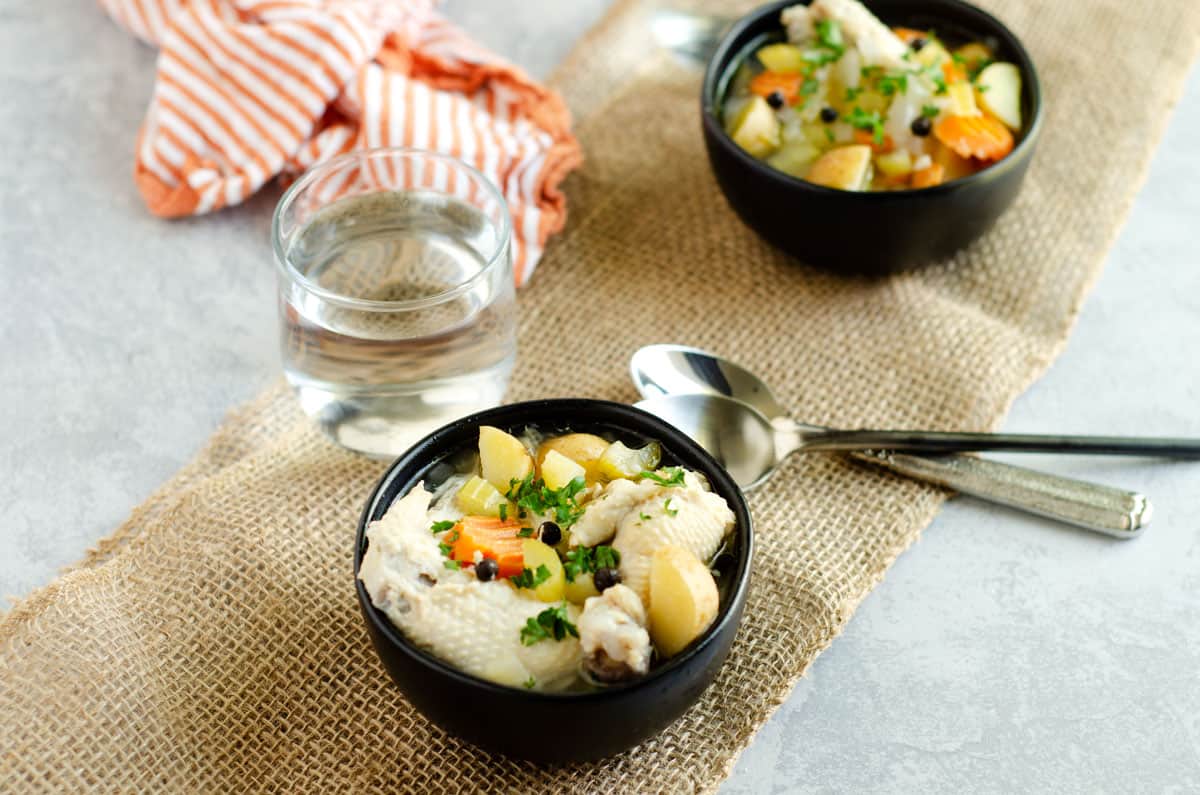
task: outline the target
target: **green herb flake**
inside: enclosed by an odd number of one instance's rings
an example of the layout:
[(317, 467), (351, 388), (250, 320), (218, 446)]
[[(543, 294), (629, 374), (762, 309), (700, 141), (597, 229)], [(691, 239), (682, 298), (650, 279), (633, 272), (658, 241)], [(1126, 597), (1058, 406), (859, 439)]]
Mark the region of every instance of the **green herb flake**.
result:
[(531, 675), (522, 685), (527, 689), (533, 689), (536, 685), (536, 679)]
[(543, 515), (552, 515), (556, 523), (564, 529), (576, 522), (583, 512), (577, 501), (578, 494), (585, 489), (586, 483), (583, 477), (577, 477), (560, 489), (549, 489), (541, 479), (535, 479), (531, 472), (522, 481), (510, 480), (510, 487), (506, 496), (517, 504), (520, 518), (525, 518), (528, 514)]
[(926, 118), (931, 119), (935, 118), (939, 115), (940, 111), (938, 107), (934, 105), (924, 105), (921, 110), (921, 115)]
[(820, 87), (820, 83), (816, 79), (808, 78), (802, 84), (800, 88), (800, 92), (802, 95), (809, 96), (816, 94)]
[(884, 70), (882, 66), (872, 65), (861, 67), (860, 72), (861, 77), (867, 79), (873, 79), (883, 74)]
[(983, 93), (987, 92), (991, 87), (988, 85), (976, 85), (975, 88), (978, 92)]
[(683, 486), (685, 481), (685, 470), (681, 467), (669, 467), (660, 470), (665, 476), (656, 472), (646, 471), (642, 471), (639, 477), (643, 479), (650, 480), (664, 487)]
[(935, 95), (944, 95), (948, 93), (948, 87), (944, 78), (939, 75), (934, 75), (932, 79), (935, 86)]
[(614, 568), (620, 565), (620, 554), (615, 548), (605, 545), (600, 545), (594, 548), (594, 557), (596, 565), (596, 569), (603, 568)]
[(669, 516), (674, 517), (678, 515), (678, 509), (672, 509), (671, 506), (672, 499), (668, 498), (664, 503), (664, 512)]
[(648, 514), (640, 511), (639, 516), (640, 521), (649, 521), (652, 517)]
[(856, 100), (858, 96), (862, 93), (863, 89), (861, 88), (848, 87), (845, 91), (845, 102), (852, 102)]
[(509, 578), (513, 585), (518, 588), (535, 589), (543, 583), (550, 579), (551, 573), (546, 564), (541, 564), (535, 571), (525, 567), (520, 573)]
[(446, 560), (443, 564), (446, 569), (455, 570), (461, 570), (461, 565), (458, 561), (452, 560)]
[(533, 528), (527, 527), (523, 527), (518, 531), (517, 536), (523, 538), (529, 538), (533, 536), (534, 532)]
[(835, 143), (835, 136), (832, 130), (827, 127), (824, 129), (825, 137), (829, 143)]
[(431, 526), (431, 533), (436, 534), (440, 533), (455, 527), (456, 522), (448, 520), (435, 522)]
[(506, 521), (508, 517), (508, 507), (507, 503), (501, 503), (499, 507), (499, 517), (502, 521)]
[(844, 39), (840, 25), (836, 20), (830, 19), (822, 19), (817, 21), (815, 28), (819, 42), (823, 46), (830, 49), (844, 49)]
[(883, 74), (878, 80), (877, 84), (880, 92), (885, 96), (892, 96), (896, 94), (904, 95), (907, 91), (907, 75), (903, 73)]
[(855, 128), (871, 132), (876, 144), (882, 144), (884, 140), (883, 121), (878, 111), (866, 112), (857, 106), (843, 119)]
[(559, 605), (545, 609), (534, 618), (527, 619), (526, 625), (520, 630), (520, 638), (523, 645), (530, 646), (547, 639), (562, 640), (568, 636), (579, 637), (578, 628), (568, 619), (566, 602)]

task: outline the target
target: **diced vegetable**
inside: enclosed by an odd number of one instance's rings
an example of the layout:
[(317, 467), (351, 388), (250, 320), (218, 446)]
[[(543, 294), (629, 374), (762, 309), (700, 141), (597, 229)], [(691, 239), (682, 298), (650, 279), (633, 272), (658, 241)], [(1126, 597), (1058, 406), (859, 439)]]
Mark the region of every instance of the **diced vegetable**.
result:
[(976, 116), (979, 112), (975, 102), (975, 94), (971, 85), (964, 81), (948, 85), (948, 92), (951, 102), (950, 113), (959, 116)]
[(595, 586), (592, 572), (587, 572), (576, 575), (574, 580), (566, 582), (564, 590), (564, 599), (580, 606), (590, 597), (599, 595), (599, 591)]
[(992, 117), (983, 115), (971, 116), (960, 116), (952, 115), (942, 119), (935, 125), (934, 134), (943, 143), (962, 157), (973, 157), (981, 160), (994, 161), (1006, 156), (1014, 147), (1014, 140), (1011, 132), (1003, 123)]
[(709, 569), (692, 553), (680, 547), (665, 545), (656, 550), (651, 562), (650, 581), (649, 632), (656, 647), (663, 656), (670, 657), (678, 653), (705, 631), (714, 619), (718, 609), (719, 597), (716, 585)]
[(565, 579), (562, 564), (556, 551), (551, 547), (536, 539), (524, 539), (522, 544), (523, 560), (523, 568), (535, 573), (544, 565), (550, 576), (545, 579), (532, 590), (534, 597), (544, 602), (559, 602), (564, 598)]
[(1005, 62), (997, 62), (989, 65), (981, 71), (976, 81), (979, 105), (985, 110), (996, 117), (1014, 132), (1020, 131), (1022, 125), (1021, 108), (1021, 73), (1016, 65)]
[(471, 476), (462, 486), (455, 496), (457, 504), (464, 514), (482, 516), (499, 517), (503, 511), (505, 518), (516, 516), (516, 506), (501, 494), (497, 488), (487, 481), (477, 476)]
[(507, 493), (512, 481), (520, 481), (534, 471), (533, 460), (525, 446), (521, 441), (500, 429), (489, 426), (480, 426), (479, 442), (480, 463), (483, 478), (503, 493)]
[(538, 448), (539, 467), (547, 452), (554, 450), (581, 465), (586, 466), (588, 462), (593, 461), (601, 456), (610, 443), (601, 437), (592, 434), (580, 433), (573, 433), (546, 439)]
[(927, 42), (915, 56), (916, 61), (922, 66), (927, 68), (934, 67), (940, 67), (942, 63), (951, 59), (950, 54), (940, 42), (936, 40), (928, 40)]
[(957, 48), (954, 52), (954, 56), (965, 68), (970, 73), (976, 72), (994, 59), (994, 55), (991, 49), (981, 42), (971, 42)]
[(761, 96), (754, 96), (744, 106), (729, 126), (730, 135), (735, 142), (753, 156), (761, 158), (771, 154), (780, 144), (780, 125), (775, 113)]
[(805, 141), (798, 141), (783, 146), (779, 151), (769, 157), (767, 162), (775, 168), (783, 172), (802, 179), (820, 154), (820, 150), (812, 144)]
[(962, 157), (941, 142), (937, 142), (934, 147), (933, 160), (936, 165), (943, 166), (943, 181), (950, 181), (967, 176), (975, 172), (974, 165), (970, 159)]
[(586, 471), (584, 467), (555, 450), (548, 450), (542, 460), (541, 473), (544, 482), (547, 487), (557, 490), (562, 488), (576, 478), (582, 478), (586, 480)]
[(892, 151), (895, 147), (894, 142), (890, 135), (884, 135), (881, 141), (877, 141), (873, 132), (862, 129), (855, 129), (853, 133), (853, 139), (856, 144), (864, 145), (870, 147), (873, 152), (879, 153)]
[(484, 557), (492, 558), (498, 565), (498, 577), (508, 577), (520, 573), (525, 567), (523, 545), (525, 540), (518, 535), (522, 525), (516, 519), (502, 520), (490, 517), (467, 516), (446, 533), (446, 542), (451, 548), (450, 557), (461, 564), (472, 564), (477, 551)]
[(781, 72), (803, 72), (808, 65), (804, 58), (804, 52), (793, 44), (776, 43), (761, 48), (757, 53), (758, 59), (768, 71)]
[(943, 77), (947, 84), (952, 84), (956, 82), (965, 82), (968, 78), (966, 70), (964, 67), (953, 60), (948, 60), (941, 63), (941, 69)]
[(858, 144), (831, 149), (821, 156), (813, 165), (805, 179), (810, 182), (828, 187), (846, 190), (864, 190), (868, 186), (871, 176), (871, 159), (872, 151), (870, 146)]
[(777, 90), (783, 97), (787, 105), (794, 105), (799, 101), (801, 88), (805, 79), (803, 75), (798, 72), (784, 72), (764, 71), (755, 76), (749, 83), (749, 91), (753, 94), (765, 99)]
[(877, 155), (875, 159), (875, 167), (888, 178), (894, 180), (901, 180), (907, 177), (912, 171), (912, 155), (907, 149), (899, 149), (888, 153)]
[(925, 168), (914, 171), (911, 178), (911, 188), (917, 189), (935, 186), (944, 182), (945, 170), (943, 165), (939, 163), (933, 163)]
[(661, 461), (661, 446), (656, 442), (652, 442), (641, 448), (631, 449), (617, 440), (608, 447), (597, 463), (600, 474), (609, 479), (632, 478), (644, 471), (654, 471)]

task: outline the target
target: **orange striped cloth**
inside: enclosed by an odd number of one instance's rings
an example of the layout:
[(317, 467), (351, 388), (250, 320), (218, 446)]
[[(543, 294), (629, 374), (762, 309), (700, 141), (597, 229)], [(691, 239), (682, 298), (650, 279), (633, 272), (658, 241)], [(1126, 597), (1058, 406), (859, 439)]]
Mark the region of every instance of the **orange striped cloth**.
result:
[(159, 50), (155, 91), (138, 140), (135, 181), (151, 212), (168, 218), (208, 212), (243, 201), (276, 175), (292, 178), (314, 163), (355, 148), (409, 146), (451, 154), (473, 164), (502, 189), (513, 217), (515, 277), (522, 284), (532, 271), (549, 236), (563, 227), (567, 207), (558, 183), (582, 160), (578, 143), (570, 132), (570, 116), (559, 96), (474, 42), (434, 11), (435, 0), (99, 0), (113, 19)]

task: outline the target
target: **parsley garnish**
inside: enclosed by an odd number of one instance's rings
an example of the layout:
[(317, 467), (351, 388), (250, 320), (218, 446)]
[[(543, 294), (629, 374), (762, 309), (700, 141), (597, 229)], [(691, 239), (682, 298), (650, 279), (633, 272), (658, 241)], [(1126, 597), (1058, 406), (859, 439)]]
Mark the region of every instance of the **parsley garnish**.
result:
[(520, 588), (535, 589), (551, 577), (551, 572), (545, 564), (541, 564), (534, 572), (528, 568), (523, 568), (520, 574), (514, 575), (509, 578), (515, 587)]
[(857, 106), (843, 119), (855, 128), (871, 132), (876, 145), (882, 144), (884, 140), (883, 122), (878, 111), (866, 112)]
[(534, 618), (527, 619), (526, 625), (520, 630), (520, 638), (523, 645), (529, 646), (546, 639), (552, 638), (557, 641), (561, 641), (568, 635), (579, 637), (578, 628), (568, 619), (565, 601), (562, 605), (546, 608)]
[(519, 509), (519, 516), (523, 518), (530, 514), (542, 515), (551, 514), (558, 525), (564, 529), (576, 522), (583, 512), (579, 507), (576, 499), (578, 494), (586, 487), (584, 477), (577, 477), (560, 489), (549, 489), (540, 478), (536, 480), (531, 472), (522, 481), (512, 480), (506, 496), (516, 502)]
[(926, 118), (932, 119), (937, 117), (939, 115), (940, 111), (938, 107), (933, 105), (924, 105), (921, 110), (921, 115)]
[(441, 533), (454, 527), (456, 523), (453, 521), (445, 520), (436, 522), (431, 525), (431, 533), (436, 534)]
[(990, 89), (990, 85), (976, 85), (975, 87), (978, 92), (984, 93)]
[(871, 66), (867, 66), (861, 67), (860, 72), (861, 77), (868, 79), (871, 79), (877, 77), (883, 73), (884, 70), (882, 66), (873, 65)]
[(503, 521), (507, 521), (508, 508), (507, 503), (501, 503), (499, 507), (499, 518)]
[(858, 96), (862, 93), (863, 89), (861, 88), (848, 87), (845, 92), (845, 102), (852, 102), (856, 100)]
[(651, 520), (649, 519), (653, 518), (648, 514), (641, 512), (639, 515), (639, 519), (643, 521)]
[(461, 565), (458, 561), (452, 560), (446, 560), (443, 564), (446, 569), (455, 570), (461, 570)]
[(656, 472), (646, 471), (641, 471), (639, 478), (650, 480), (664, 487), (679, 486), (684, 484), (685, 472), (682, 467), (668, 467), (660, 471), (667, 473), (665, 477)]
[(815, 28), (819, 42), (822, 46), (832, 50), (844, 50), (844, 40), (840, 26), (836, 20), (830, 19), (823, 19), (816, 22)]
[(536, 679), (531, 675), (522, 685), (527, 689), (533, 689), (536, 685)]
[(824, 130), (825, 136), (830, 144), (835, 141), (835, 136), (832, 130), (827, 127)]
[(517, 533), (518, 537), (527, 538), (532, 537), (534, 533), (533, 528), (529, 527), (525, 527), (520, 529)]
[(944, 78), (940, 75), (935, 75), (932, 77), (935, 87), (935, 94), (940, 95), (945, 95), (948, 91), (948, 87)]
[(808, 78), (801, 84), (800, 93), (807, 96), (815, 94), (818, 90), (820, 86), (819, 82), (816, 79)]
[[(564, 565), (564, 572), (568, 581), (573, 582), (578, 576), (592, 572), (600, 568), (619, 566), (620, 558), (619, 552), (608, 545), (599, 545), (593, 548), (583, 547), (577, 547), (568, 551)], [(649, 515), (641, 514), (644, 519), (649, 519)]]
[[(971, 82), (975, 82), (983, 70), (988, 66), (994, 62), (994, 59), (989, 58), (980, 59), (968, 73), (968, 77)], [(979, 90), (986, 90), (982, 88)]]
[(967, 63), (966, 59), (962, 55), (954, 52), (951, 56), (952, 60), (955, 64), (963, 65)]
[(891, 96), (897, 93), (904, 94), (907, 90), (907, 75), (903, 73), (881, 75), (877, 82), (878, 90), (885, 96)]
[[(460, 537), (460, 532), (456, 530), (444, 538), (444, 540), (438, 544), (439, 549), (444, 556), (450, 557), (453, 550), (453, 545)], [(447, 566), (447, 568), (458, 568), (457, 562), (454, 567)]]
[(674, 517), (678, 515), (678, 509), (672, 509), (670, 506), (673, 499), (667, 499), (664, 503), (664, 510), (667, 515)]

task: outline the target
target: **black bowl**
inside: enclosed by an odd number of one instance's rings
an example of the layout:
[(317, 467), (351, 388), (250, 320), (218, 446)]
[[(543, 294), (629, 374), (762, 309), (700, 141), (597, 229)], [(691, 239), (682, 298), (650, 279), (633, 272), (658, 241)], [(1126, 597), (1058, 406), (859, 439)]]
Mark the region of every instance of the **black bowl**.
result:
[(993, 16), (960, 0), (865, 0), (865, 5), (886, 24), (937, 30), (944, 34), (992, 43), (999, 59), (1017, 64), (1023, 81), (1022, 112), (1026, 125), (1012, 154), (973, 175), (930, 188), (889, 192), (851, 192), (817, 186), (779, 171), (747, 154), (727, 135), (721, 122), (720, 111), (728, 78), (757, 42), (782, 30), (778, 13), (799, 0), (785, 0), (763, 6), (737, 21), (722, 38), (707, 67), (702, 90), (702, 123), (709, 159), (723, 193), (743, 221), (770, 242), (812, 266), (853, 275), (883, 275), (942, 260), (979, 238), (1014, 201), (1033, 155), (1042, 122), (1041, 91), (1035, 67), (1019, 40)]
[[(691, 706), (711, 683), (726, 658), (740, 622), (748, 589), (752, 551), (752, 524), (745, 498), (728, 473), (695, 442), (658, 418), (628, 405), (588, 399), (551, 399), (507, 405), (465, 417), (434, 432), (406, 452), (388, 469), (367, 502), (356, 535), (354, 570), (359, 603), (372, 641), (388, 672), (414, 706), (439, 726), (465, 739), (495, 751), (540, 762), (580, 761), (611, 755), (631, 747), (665, 728)], [(549, 432), (569, 430), (605, 434), (630, 444), (656, 440), (662, 444), (664, 465), (681, 465), (706, 475), (713, 490), (728, 502), (736, 518), (735, 534), (721, 586), (721, 606), (711, 628), (686, 650), (635, 682), (589, 692), (558, 694), (540, 693), (502, 686), (465, 674), (409, 642), (371, 602), (358, 575), (366, 545), (365, 528), (422, 479), (438, 481), (451, 473), (450, 457), (476, 445), (481, 423), (520, 433), (529, 424)]]

